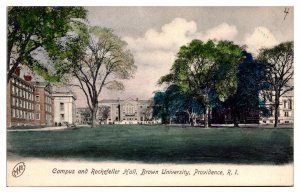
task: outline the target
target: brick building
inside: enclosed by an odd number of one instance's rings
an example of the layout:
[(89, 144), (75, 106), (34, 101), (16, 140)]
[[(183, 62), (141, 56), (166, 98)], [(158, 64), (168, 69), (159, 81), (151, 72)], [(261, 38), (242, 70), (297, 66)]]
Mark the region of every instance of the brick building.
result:
[(38, 125), (43, 125), (52, 126), (53, 124), (53, 112), (54, 114), (53, 107), (53, 98), (51, 95), (52, 90), (52, 86), (49, 83), (45, 82), (33, 82), (34, 88), (35, 109), (35, 124)]
[(17, 126), (24, 125), (32, 125), (53, 126), (53, 100), (51, 95), (51, 91), (52, 87), (49, 83), (41, 82), (31, 82), (31, 77), (25, 76), (24, 74), (24, 79), (20, 77), (20, 73), (12, 74), (12, 77), (7, 84), (7, 127)]

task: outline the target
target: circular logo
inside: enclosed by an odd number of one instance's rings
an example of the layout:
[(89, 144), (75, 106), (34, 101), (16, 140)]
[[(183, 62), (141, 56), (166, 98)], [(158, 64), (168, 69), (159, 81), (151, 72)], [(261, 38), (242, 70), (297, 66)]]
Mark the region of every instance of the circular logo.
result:
[(17, 178), (18, 177), (20, 176), (24, 173), (25, 169), (25, 163), (23, 162), (18, 162), (20, 163), (16, 164), (12, 171), (12, 176)]

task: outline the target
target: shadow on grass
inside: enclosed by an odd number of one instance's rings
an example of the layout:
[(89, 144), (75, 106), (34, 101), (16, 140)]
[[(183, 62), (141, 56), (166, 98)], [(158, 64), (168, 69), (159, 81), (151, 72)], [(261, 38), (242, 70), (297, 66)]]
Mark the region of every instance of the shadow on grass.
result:
[(75, 128), (68, 130), (55, 131), (13, 132), (8, 132), (8, 154), (13, 154), (26, 157), (31, 157), (61, 159), (74, 159), (100, 161), (134, 161), (148, 163), (223, 163), (246, 164), (283, 164), (293, 162), (293, 129), (278, 129), (262, 128), (258, 129), (248, 128), (214, 128), (206, 129), (194, 127), (181, 127), (157, 125), (156, 126), (136, 125), (103, 125), (96, 128)]

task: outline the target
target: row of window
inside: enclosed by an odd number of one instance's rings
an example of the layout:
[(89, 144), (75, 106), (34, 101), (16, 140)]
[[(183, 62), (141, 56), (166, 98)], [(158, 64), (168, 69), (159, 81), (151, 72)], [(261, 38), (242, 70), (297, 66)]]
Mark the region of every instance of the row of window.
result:
[[(33, 112), (29, 112), (21, 110), (16, 109), (12, 109), (12, 117), (15, 118), (26, 119), (30, 120), (34, 120), (34, 114)], [(40, 118), (40, 114), (38, 113), (35, 114), (35, 119), (39, 120)]]
[(26, 101), (18, 98), (12, 97), (12, 106), (24, 108), (31, 110), (33, 110), (34, 107), (32, 102)]
[(21, 81), (14, 78), (13, 80), (12, 78), (12, 83), (13, 83), (18, 86), (22, 88), (26, 89), (31, 92), (33, 92), (33, 88), (32, 87), (27, 85), (28, 84), (25, 84)]
[(46, 104), (45, 106), (45, 110), (48, 112), (52, 112), (52, 108), (51, 105)]
[[(274, 120), (268, 120), (270, 121), (266, 120), (263, 120), (263, 123), (269, 123), (273, 124), (274, 122)], [(290, 123), (290, 121), (288, 120), (283, 120), (282, 122), (279, 120), (278, 119), (278, 123)]]
[(45, 101), (46, 103), (51, 104), (52, 103), (51, 98), (47, 95), (46, 94)]
[[(284, 111), (284, 117), (290, 117), (291, 116), (289, 112), (290, 111)], [(274, 112), (273, 108), (270, 108), (270, 116), (274, 116)], [(280, 111), (278, 111), (278, 115), (280, 118), (281, 114), (280, 116)]]
[(51, 121), (52, 120), (52, 116), (46, 113), (46, 121)]
[(12, 85), (12, 93), (13, 95), (21, 97), (29, 100), (33, 100), (33, 97), (32, 92), (29, 92), (24, 90)]

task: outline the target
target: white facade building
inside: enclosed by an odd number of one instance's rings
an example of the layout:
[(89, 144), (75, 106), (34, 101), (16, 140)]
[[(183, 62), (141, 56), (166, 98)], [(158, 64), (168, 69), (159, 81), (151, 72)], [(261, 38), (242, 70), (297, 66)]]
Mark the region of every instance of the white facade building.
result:
[(75, 102), (76, 98), (74, 94), (71, 92), (56, 92), (52, 94), (52, 95), (54, 102), (54, 125), (57, 126), (71, 124), (75, 123), (76, 113), (76, 107)]
[[(279, 110), (278, 124), (287, 124), (294, 123), (294, 107), (293, 109), (294, 103), (294, 98), (293, 91), (291, 91), (286, 93), (278, 100), (280, 101)], [(265, 99), (264, 98), (266, 107), (269, 109), (269, 116), (261, 116), (259, 122), (261, 124), (274, 124), (275, 122), (275, 115), (274, 104), (275, 96), (273, 95), (269, 99)]]

